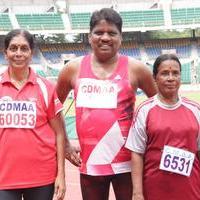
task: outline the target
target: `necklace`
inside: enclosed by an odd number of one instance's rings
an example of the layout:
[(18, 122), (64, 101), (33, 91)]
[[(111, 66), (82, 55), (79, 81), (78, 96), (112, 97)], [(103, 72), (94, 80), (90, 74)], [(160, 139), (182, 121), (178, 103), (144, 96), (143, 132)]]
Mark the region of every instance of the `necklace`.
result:
[(11, 83), (13, 83), (14, 84), (16, 88), (20, 89), (25, 83), (27, 80), (28, 79), (16, 80), (12, 78), (11, 79)]
[(27, 82), (29, 74), (29, 70), (25, 70), (16, 72), (10, 68), (9, 74), (11, 83), (17, 88), (19, 89)]

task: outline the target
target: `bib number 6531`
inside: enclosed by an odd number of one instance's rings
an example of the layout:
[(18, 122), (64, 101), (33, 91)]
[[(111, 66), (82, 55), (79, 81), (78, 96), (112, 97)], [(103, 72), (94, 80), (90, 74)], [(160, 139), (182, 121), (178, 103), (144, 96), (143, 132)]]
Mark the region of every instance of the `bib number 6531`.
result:
[(163, 151), (160, 164), (160, 169), (163, 170), (179, 174), (187, 176), (190, 176), (194, 160), (195, 154), (188, 151), (173, 147), (165, 145)]

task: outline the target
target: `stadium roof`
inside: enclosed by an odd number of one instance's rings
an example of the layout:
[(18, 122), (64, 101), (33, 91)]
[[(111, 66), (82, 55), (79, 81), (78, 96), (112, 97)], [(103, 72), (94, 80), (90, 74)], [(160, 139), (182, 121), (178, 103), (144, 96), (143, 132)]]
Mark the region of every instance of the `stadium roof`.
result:
[(125, 0), (127, 1), (121, 0), (92, 0), (94, 1), (88, 0), (67, 0), (65, 1), (71, 5), (87, 4), (100, 4), (107, 3), (105, 4), (112, 3), (131, 3), (140, 2), (138, 3), (147, 2), (157, 2), (160, 0)]
[(57, 1), (55, 0), (16, 0), (18, 1), (14, 0), (0, 0), (0, 7), (2, 6), (6, 7), (13, 6), (28, 5), (51, 5), (55, 3)]

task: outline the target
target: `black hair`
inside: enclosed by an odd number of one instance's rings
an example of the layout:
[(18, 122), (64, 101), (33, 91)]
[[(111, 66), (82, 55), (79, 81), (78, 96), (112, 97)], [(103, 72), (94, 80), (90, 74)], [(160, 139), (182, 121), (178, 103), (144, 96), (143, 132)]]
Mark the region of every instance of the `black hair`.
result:
[(5, 35), (4, 44), (4, 48), (6, 51), (9, 46), (11, 40), (16, 36), (21, 35), (26, 39), (29, 44), (31, 50), (33, 50), (35, 46), (34, 37), (33, 35), (26, 30), (20, 29), (14, 29), (7, 33), (6, 37)]
[(111, 8), (102, 8), (101, 10), (93, 12), (91, 17), (90, 20), (90, 33), (96, 25), (102, 20), (106, 20), (108, 23), (116, 25), (116, 26), (120, 33), (122, 33), (122, 19), (119, 13), (113, 9)]
[(179, 64), (180, 68), (180, 72), (181, 70), (181, 64), (178, 58), (175, 54), (163, 54), (159, 56), (158, 56), (155, 61), (153, 65), (153, 74), (155, 78), (158, 72), (158, 69), (161, 63), (167, 60), (173, 60), (175, 61)]

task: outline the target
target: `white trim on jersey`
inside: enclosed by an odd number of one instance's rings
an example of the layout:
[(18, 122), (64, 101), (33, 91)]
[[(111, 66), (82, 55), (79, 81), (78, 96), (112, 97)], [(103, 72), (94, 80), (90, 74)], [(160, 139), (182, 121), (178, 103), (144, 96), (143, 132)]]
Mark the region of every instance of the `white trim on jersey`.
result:
[(115, 174), (123, 173), (130, 172), (131, 172), (131, 161), (125, 161), (127, 162), (113, 163), (111, 165), (113, 170)]
[(200, 122), (200, 105), (198, 104), (197, 103), (185, 98), (182, 98), (182, 104), (186, 107), (192, 111), (196, 118), (198, 122), (199, 124)]
[(48, 106), (48, 91), (46, 86), (44, 82), (39, 78), (37, 78), (37, 82), (43, 94), (44, 99), (46, 106), (47, 108)]
[[(200, 124), (200, 105), (196, 102), (193, 101), (186, 98), (182, 98), (182, 104), (186, 107), (192, 111), (196, 118), (199, 124)], [(197, 143), (198, 143), (198, 149), (200, 152), (200, 125), (199, 128), (199, 135)]]
[(148, 100), (147, 100), (140, 106), (138, 108), (135, 115), (134, 120), (135, 121), (132, 125), (129, 131), (128, 137), (126, 142), (125, 147), (131, 150), (132, 151), (143, 154), (145, 153), (147, 139), (146, 128), (146, 120), (150, 109), (154, 106), (155, 106), (155, 101), (154, 103), (153, 98), (152, 98)]

